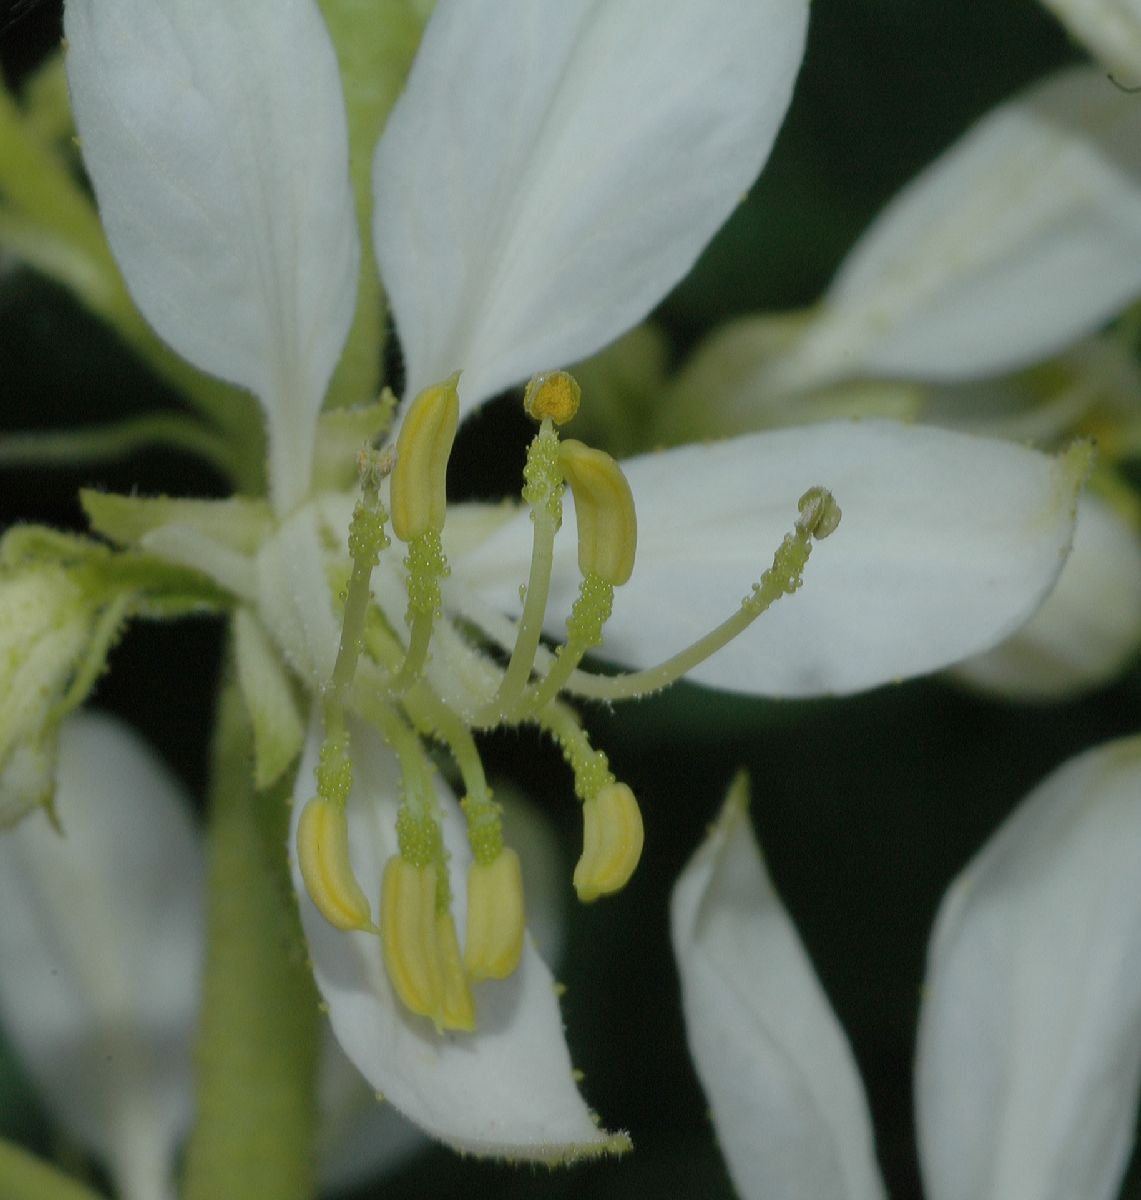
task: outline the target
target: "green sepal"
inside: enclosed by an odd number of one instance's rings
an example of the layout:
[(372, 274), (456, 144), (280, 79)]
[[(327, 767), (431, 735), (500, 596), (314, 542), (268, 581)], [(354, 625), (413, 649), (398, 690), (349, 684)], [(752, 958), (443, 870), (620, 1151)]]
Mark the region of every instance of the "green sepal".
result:
[(369, 404), (328, 409), (319, 416), (314, 469), (314, 489), (320, 491), (348, 491), (358, 482), (358, 455), (363, 447), (376, 445), (390, 426), (394, 415), (397, 401), (391, 390), (385, 387), (379, 399)]
[(186, 499), (170, 497), (139, 497), (81, 489), (79, 494), (80, 502), (93, 530), (121, 546), (138, 546), (147, 534), (171, 525), (185, 525), (240, 554), (255, 554), (273, 530), (272, 513), (266, 500), (245, 497), (234, 497), (220, 500)]
[(235, 613), (233, 627), (238, 680), (253, 729), (255, 782), (258, 789), (263, 790), (276, 782), (300, 754), (304, 738), (304, 727), (297, 707), (292, 684), (264, 629), (249, 609), (241, 608)]

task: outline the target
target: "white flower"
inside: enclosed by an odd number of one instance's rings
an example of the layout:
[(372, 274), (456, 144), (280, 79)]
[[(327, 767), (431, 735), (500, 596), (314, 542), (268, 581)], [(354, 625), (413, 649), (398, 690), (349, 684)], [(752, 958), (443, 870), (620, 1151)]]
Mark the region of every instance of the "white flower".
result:
[[(310, 691), (315, 709), (296, 791), (306, 801), (322, 741), (351, 763), (347, 855), (333, 864), (333, 882), (375, 885), (387, 863), (410, 861), (396, 835), (396, 816), (413, 793), (440, 867), (446, 845), (453, 916), (462, 930), (467, 849), (453, 796), (431, 772), (410, 726), (435, 729), (467, 776), (482, 777), (467, 748), (467, 728), (535, 720), (564, 743), (579, 783), (599, 764), (564, 704), (496, 705), (503, 667), (469, 636), (472, 624), (522, 656), (522, 684), (554, 661), (538, 643), (540, 618), (557, 634), (579, 575), (571, 548), (556, 545), (549, 605), (518, 620), (533, 534), (529, 513), (453, 505), (444, 532), (452, 570), (427, 621), (432, 653), (418, 658), (402, 616), (419, 577), (384, 552), (370, 584), (384, 619), (343, 638), (334, 600), (347, 567), (342, 547), (354, 498), (318, 493), (313, 483), (318, 410), (352, 315), (358, 251), (346, 165), (345, 123), (333, 53), (312, 0), (68, 0), (68, 71), (80, 137), (110, 242), (138, 305), (160, 334), (196, 365), (255, 392), (268, 422), (272, 510), (252, 525), (205, 520), (199, 510), (135, 506), (130, 535), (96, 519), (100, 531), (207, 573), (244, 607), (245, 675), (285, 699), (279, 707), (253, 699), (256, 725), (293, 730), (258, 759), (282, 770), (300, 737), (277, 654)], [(529, 374), (585, 357), (642, 317), (688, 268), (764, 163), (787, 104), (805, 38), (806, 0), (730, 0), (662, 7), (651, 0), (440, 0), (375, 156), (375, 245), (404, 353), (410, 399), (428, 386), (445, 413), (457, 370), (461, 414)], [(609, 622), (605, 653), (637, 667), (660, 662), (743, 608), (739, 598), (793, 525), (798, 497), (819, 484), (834, 488), (844, 512), (843, 531), (810, 568), (802, 589), (727, 653), (702, 663), (694, 677), (719, 686), (773, 694), (845, 691), (932, 669), (999, 640), (1035, 610), (1067, 554), (1081, 465), (963, 436), (884, 423), (844, 424), (686, 449), (625, 464), (634, 500), (623, 500), (630, 552), (637, 502), (638, 565)], [(350, 933), (331, 927), (303, 890), (300, 911), (335, 1034), (366, 1078), (430, 1134), (468, 1151), (555, 1160), (622, 1146), (596, 1125), (572, 1081), (551, 975), (528, 943), (513, 977), (480, 985), (476, 1034), (442, 1034), (396, 998), (376, 941), (372, 897), (357, 889), (349, 906)], [(681, 668), (614, 683), (574, 671), (565, 690), (606, 697), (610, 688), (664, 686)], [(367, 631), (379, 639), (353, 684), (331, 686), (340, 644), (354, 661)], [(417, 663), (405, 699), (384, 650)], [(446, 451), (432, 462), (441, 488)], [(618, 815), (631, 811), (615, 783)]]
[(1141, 9), (1136, 0), (1043, 0), (1044, 4), (1064, 23), (1073, 35), (1085, 44), (1110, 72), (1115, 72), (1118, 85), (1126, 89), (1134, 89), (1141, 78)]
[(45, 811), (35, 813), (0, 839), (0, 1022), (50, 1109), (68, 1133), (107, 1164), (119, 1196), (126, 1200), (157, 1200), (174, 1196), (174, 1160), (192, 1114), (190, 1050), (194, 1031), (203, 940), (204, 854), (181, 789), (137, 735), (107, 717), (80, 714), (67, 721), (60, 732), (55, 807), (62, 828), (52, 829)]
[[(663, 436), (682, 430), (691, 437), (815, 421), (838, 412), (898, 413), (977, 433), (1048, 445), (1083, 433), (1096, 436), (1108, 458), (1129, 450), (1113, 443), (1135, 438), (1137, 378), (1130, 347), (1087, 338), (1141, 294), (1141, 107), (1095, 67), (1083, 65), (1041, 80), (991, 111), (891, 200), (851, 250), (816, 309), (802, 319), (745, 318), (715, 335), (682, 372), (664, 409)], [(1134, 522), (1115, 508), (1087, 501), (1080, 517), (1079, 547), (1043, 610), (996, 656), (963, 673), (972, 683), (1025, 698), (1050, 698), (1099, 683), (1120, 668), (1141, 642), (1141, 542)], [(1126, 22), (1128, 5), (1072, 5), (1111, 21), (1111, 8)]]
[[(108, 1166), (120, 1200), (158, 1200), (173, 1195), (177, 1155), (193, 1114), (191, 1050), (195, 1034), (204, 943), (205, 857), (203, 841), (191, 818), (189, 797), (137, 734), (113, 718), (85, 711), (65, 721), (60, 734), (54, 807), (60, 826), (53, 829), (42, 811), (0, 839), (0, 1023), (54, 1118), (69, 1135)], [(352, 1186), (391, 1168), (424, 1144), (422, 1136), (369, 1089), (330, 1036), (321, 1044), (318, 1153), (322, 1191)], [(553, 865), (540, 828), (529, 837), (531, 862), (541, 871)], [(514, 811), (515, 820), (528, 821), (528, 813)]]
[[(920, 1154), (928, 1200), (1110, 1200), (1115, 1196), (1133, 1144), (1141, 1064), (1141, 739), (1133, 737), (1089, 751), (1065, 764), (1033, 791), (953, 884), (942, 904), (931, 943), (921, 1011), (915, 1082)], [(869, 1113), (850, 1049), (760, 858), (748, 821), (742, 784), (731, 795), (716, 828), (685, 869), (674, 892), (672, 922), (689, 1042), (734, 1184), (744, 1200), (878, 1200), (886, 1195), (875, 1161)]]

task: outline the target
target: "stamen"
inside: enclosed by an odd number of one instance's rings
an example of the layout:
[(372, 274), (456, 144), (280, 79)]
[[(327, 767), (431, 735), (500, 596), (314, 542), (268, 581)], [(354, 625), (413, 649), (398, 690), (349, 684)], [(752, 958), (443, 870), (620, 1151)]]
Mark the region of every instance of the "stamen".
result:
[(772, 565), (753, 586), (751, 593), (742, 600), (740, 610), (710, 632), (664, 662), (646, 670), (604, 676), (576, 670), (565, 683), (565, 690), (588, 698), (614, 701), (642, 696), (660, 690), (681, 678), (735, 638), (782, 596), (792, 594), (802, 585), (804, 568), (811, 553), (813, 539), (824, 539), (839, 526), (841, 511), (830, 492), (820, 486), (803, 493), (798, 506), (801, 514), (792, 533), (786, 536), (774, 556)]
[(629, 580), (634, 566), (637, 536), (637, 526), (634, 502), (628, 482), (615, 460), (604, 451), (593, 449), (574, 439), (568, 439), (559, 446), (559, 464), (563, 477), (570, 486), (574, 497), (578, 532), (578, 554), (580, 570), (584, 576), (594, 574), (614, 586), (620, 586)]
[(389, 540), (385, 531), (386, 513), (378, 497), (384, 462), (374, 451), (363, 450), (357, 460), (362, 495), (354, 509), (347, 545), (354, 564), (345, 594), (340, 643), (329, 686), (323, 698), (323, 715), (326, 734), (316, 774), (318, 795), (308, 802), (298, 825), (297, 842), (298, 861), (306, 889), (318, 910), (338, 929), (375, 930), (368, 901), (354, 875), (349, 857), (346, 806), (352, 786), (352, 766), (349, 758), (345, 708), (362, 647), (370, 594), (370, 576)]
[(446, 471), (458, 423), (458, 371), (445, 382), (425, 389), (413, 401), (397, 439), (397, 458), (392, 473), (390, 497), (394, 532), (401, 541), (408, 543), (429, 531), (441, 532), (446, 516)]
[(452, 915), (445, 854), (439, 825), (435, 817), (415, 816), (406, 805), (397, 816), (398, 852), (385, 865), (381, 905), (381, 936), (387, 973), (402, 1002), (413, 1012), (431, 1018), (439, 1029), (474, 1030), (475, 1008), (464, 972)]
[(568, 641), (558, 648), (556, 663), (539, 685), (526, 696), (525, 705), (529, 711), (538, 711), (558, 694), (588, 651), (602, 645), (602, 628), (611, 615), (614, 588), (628, 582), (634, 568), (637, 534), (636, 515), (632, 493), (624, 474), (611, 456), (572, 439), (562, 442), (559, 451), (559, 466), (574, 495), (578, 537), (578, 561), (583, 576), (579, 593), (567, 622)]
[[(564, 486), (558, 462), (559, 440), (550, 416), (543, 418), (540, 430), (529, 446), (524, 473), (523, 497), (530, 507), (533, 532), (531, 563), (517, 636), (508, 666), (494, 697), (477, 715), (475, 725), (488, 727), (511, 719), (522, 698), (532, 670), (546, 612), (553, 561), (554, 540), (562, 521), (562, 498)], [(540, 401), (546, 393), (542, 387), (530, 406), (538, 412), (548, 407)]]
[(352, 870), (349, 854), (347, 821), (344, 808), (318, 795), (307, 803), (298, 827), (297, 846), (299, 865), (308, 894), (322, 915), (338, 929), (378, 932), (371, 918), (370, 906)]
[(505, 847), (490, 861), (475, 860), (469, 868), (467, 882), (468, 905), (464, 957), (464, 965), (471, 979), (506, 978), (516, 969), (522, 952), (525, 923), (521, 863), (515, 851)]
[(526, 386), (523, 400), (525, 412), (538, 423), (548, 419), (558, 426), (566, 425), (577, 413), (581, 400), (581, 388), (573, 376), (564, 371), (552, 371), (534, 376)]
[(644, 838), (643, 823), (639, 807), (631, 789), (623, 783), (613, 783), (583, 803), (584, 849), (575, 869), (573, 880), (579, 899), (586, 903), (621, 889), (628, 881), (640, 860)]
[(405, 561), (409, 602), (406, 618), (411, 630), (406, 659), (388, 689), (393, 695), (402, 692), (420, 675), (427, 658), (433, 624), (441, 608), (439, 580), (449, 573), (440, 538), (446, 517), (446, 471), (458, 424), (458, 371), (443, 383), (423, 390), (414, 400), (397, 440), (397, 455), (390, 488), (394, 534), (409, 546)]

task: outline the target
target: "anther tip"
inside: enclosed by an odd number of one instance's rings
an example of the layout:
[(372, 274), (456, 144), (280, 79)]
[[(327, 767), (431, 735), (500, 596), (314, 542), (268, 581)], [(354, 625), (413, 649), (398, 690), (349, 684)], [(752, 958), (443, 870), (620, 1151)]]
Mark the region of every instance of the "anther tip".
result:
[(567, 371), (552, 371), (534, 376), (527, 384), (524, 395), (524, 408), (528, 415), (537, 422), (548, 418), (558, 425), (564, 425), (576, 416), (581, 400), (581, 390), (579, 384)]
[(842, 515), (841, 509), (830, 492), (825, 487), (817, 486), (811, 488), (802, 495), (798, 503), (798, 510), (801, 515), (797, 523), (800, 529), (817, 540), (822, 540), (830, 535), (839, 525)]

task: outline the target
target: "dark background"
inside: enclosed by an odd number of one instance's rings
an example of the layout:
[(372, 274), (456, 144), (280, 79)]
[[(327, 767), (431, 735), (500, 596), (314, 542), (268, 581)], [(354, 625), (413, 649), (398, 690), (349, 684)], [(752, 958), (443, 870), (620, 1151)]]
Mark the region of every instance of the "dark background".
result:
[[(667, 932), (668, 889), (703, 834), (736, 767), (747, 766), (754, 780), (753, 815), (773, 873), (851, 1040), (868, 1087), (884, 1174), (895, 1200), (919, 1197), (910, 1094), (912, 1050), (927, 931), (945, 885), (1028, 788), (1071, 754), (1141, 726), (1141, 677), (1135, 672), (1090, 698), (1033, 709), (973, 697), (938, 679), (892, 687), (846, 702), (771, 703), (733, 699), (684, 685), (655, 700), (588, 714), (595, 739), (643, 801), (648, 835), (643, 865), (620, 898), (572, 913), (563, 978), (569, 1039), (587, 1097), (609, 1126), (629, 1128), (637, 1151), (623, 1161), (554, 1172), (462, 1161), (447, 1151), (430, 1149), (375, 1191), (389, 1200), (460, 1196), (720, 1197), (732, 1195), (687, 1056)], [(1032, 3), (934, 4), (927, 0), (815, 0), (808, 53), (790, 113), (769, 168), (695, 270), (656, 314), (680, 355), (705, 331), (730, 314), (805, 304), (819, 295), (840, 257), (887, 197), (993, 104), (1054, 66), (1080, 56), (1060, 29)], [(0, 281), (0, 422), (6, 428), (62, 426), (145, 410), (170, 399), (105, 332), (53, 286), (23, 272)], [(117, 650), (96, 702), (127, 715), (157, 744), (198, 796), (202, 791), (219, 628), (205, 621), (134, 629)], [(118, 491), (218, 494), (222, 482), (186, 458), (153, 452), (124, 464), (77, 471), (7, 474), (0, 483), (1, 515), (78, 525), (75, 488), (93, 483)], [(498, 735), (484, 744), (490, 773), (519, 782), (551, 814), (566, 848), (566, 894), (581, 826), (558, 753), (531, 737)], [(0, 58), (11, 83), (59, 39), (59, 13), (53, 0), (25, 5), (0, 0)], [(33, 1095), (10, 1060), (0, 1053), (0, 1131), (49, 1150), (52, 1143)], [(459, 477), (463, 492), (494, 492), (503, 482), (477, 473), (481, 445), (525, 436), (506, 409), (481, 419), (461, 434)], [(1133, 1179), (1125, 1195), (1141, 1198), (1141, 1184)]]

